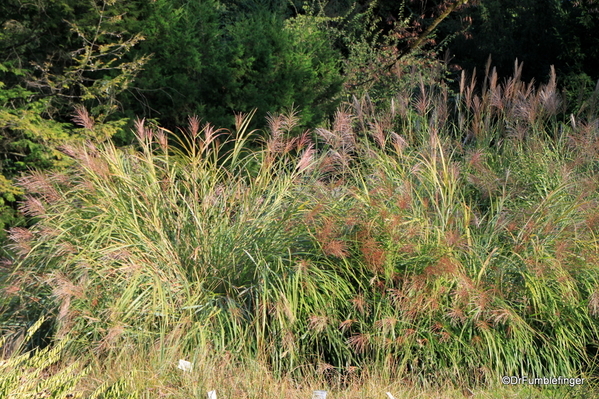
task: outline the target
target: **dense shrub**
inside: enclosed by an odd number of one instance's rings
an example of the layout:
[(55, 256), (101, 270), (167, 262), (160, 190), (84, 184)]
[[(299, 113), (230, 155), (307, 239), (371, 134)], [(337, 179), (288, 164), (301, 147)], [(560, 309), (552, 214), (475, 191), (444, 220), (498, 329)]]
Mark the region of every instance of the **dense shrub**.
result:
[[(340, 60), (323, 27), (313, 18), (299, 16), (285, 20), (278, 12), (260, 6), (246, 15), (231, 15), (224, 4), (217, 1), (181, 2), (159, 0), (151, 5), (148, 15), (138, 27), (147, 37), (139, 47), (141, 54), (152, 53), (153, 57), (131, 91), (128, 110), (152, 118), (157, 118), (166, 126), (172, 128), (185, 123), (186, 116), (196, 114), (220, 126), (233, 126), (233, 112), (249, 112), (257, 108), (256, 123), (261, 123), (267, 113), (276, 113), (292, 107), (299, 109), (302, 126), (313, 126), (334, 110), (341, 85)], [(137, 104), (145, 105), (141, 109)]]

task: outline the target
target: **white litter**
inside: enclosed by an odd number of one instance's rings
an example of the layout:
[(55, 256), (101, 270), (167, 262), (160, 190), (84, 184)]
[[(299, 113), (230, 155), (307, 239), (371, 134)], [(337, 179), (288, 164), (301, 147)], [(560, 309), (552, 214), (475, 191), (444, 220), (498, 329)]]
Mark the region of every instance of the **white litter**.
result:
[(192, 369), (192, 363), (182, 359), (180, 359), (178, 364), (178, 368), (184, 371), (190, 372)]
[(216, 391), (214, 390), (207, 392), (208, 398), (209, 399), (217, 399)]
[(386, 396), (387, 395), (389, 399), (395, 399), (395, 398), (390, 392), (386, 392)]

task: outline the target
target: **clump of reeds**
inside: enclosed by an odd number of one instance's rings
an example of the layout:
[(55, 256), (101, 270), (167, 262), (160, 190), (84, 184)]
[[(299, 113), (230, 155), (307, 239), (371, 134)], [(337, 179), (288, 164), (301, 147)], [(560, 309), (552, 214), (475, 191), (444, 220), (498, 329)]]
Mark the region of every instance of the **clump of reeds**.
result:
[(562, 123), (554, 74), (548, 84), (539, 88), (520, 82), (518, 63), (515, 76), (501, 85), (495, 73), (489, 74), (481, 95), (465, 79), (453, 110), (446, 91), (429, 92), (424, 85), (413, 101), (394, 99), (387, 110), (376, 109), (367, 98), (353, 101), (354, 110), (340, 108), (331, 126), (292, 138), (296, 116), (270, 116), (270, 131), (262, 150), (249, 151), (248, 119), (239, 116), (236, 132), (223, 132), (192, 118), (187, 130), (172, 134), (137, 123), (138, 149), (127, 151), (106, 143), (64, 148), (78, 166), (64, 175), (34, 174), (21, 180), (28, 194), (22, 210), (38, 219), (34, 227), (10, 231), (18, 258), (13, 265), (12, 293), (23, 299), (36, 296), (52, 310), (57, 323), (56, 337), (69, 337), (79, 350), (88, 346), (109, 359), (127, 346), (153, 347), (168, 359), (170, 351), (187, 356), (230, 353), (232, 363), (250, 359), (266, 365), (276, 378), (317, 378), (339, 387), (369, 375), (423, 386), (457, 381), (465, 388), (496, 382), (501, 375), (587, 375), (592, 372), (599, 328), (599, 261), (597, 172), (592, 153), (598, 133), (594, 119)]

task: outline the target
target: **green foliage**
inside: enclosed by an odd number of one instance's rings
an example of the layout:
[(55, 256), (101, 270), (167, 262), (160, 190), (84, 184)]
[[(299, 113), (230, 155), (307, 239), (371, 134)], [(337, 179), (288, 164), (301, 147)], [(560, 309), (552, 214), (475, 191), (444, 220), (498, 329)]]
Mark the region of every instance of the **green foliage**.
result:
[[(434, 85), (442, 85), (447, 73), (447, 67), (441, 59), (440, 55), (455, 34), (454, 30), (448, 33), (446, 28), (437, 33), (437, 25), (442, 26), (446, 18), (455, 11), (465, 7), (463, 2), (420, 2), (418, 6), (409, 1), (387, 2), (371, 2), (362, 9), (355, 7), (337, 22), (336, 30), (338, 43), (346, 55), (344, 62), (344, 75), (345, 79), (344, 96), (349, 99), (353, 96), (360, 98), (367, 94), (376, 105), (386, 101), (398, 93), (418, 89), (419, 84)], [(455, 30), (462, 29), (458, 24)]]
[(84, 102), (101, 121), (114, 110), (116, 97), (128, 85), (147, 59), (142, 57), (127, 61), (123, 59), (137, 43), (144, 39), (142, 35), (128, 31), (125, 17), (134, 18), (135, 3), (118, 1), (102, 1), (98, 3), (87, 3), (83, 5), (76, 1), (65, 0), (61, 2), (45, 1), (21, 5), (19, 1), (9, 1), (2, 6), (2, 24), (4, 29), (0, 37), (3, 65), (0, 71), (11, 75), (3, 77), (6, 94), (1, 97), (23, 98), (28, 87), (28, 101), (47, 98), (53, 102), (43, 110), (49, 115), (58, 114), (64, 121), (72, 111), (75, 103)]
[[(12, 229), (13, 250), (19, 254), (9, 281), (15, 319), (31, 317), (48, 306), (56, 316), (58, 337), (70, 337), (76, 351), (93, 344), (100, 356), (111, 357), (125, 347), (176, 347), (191, 358), (200, 350), (228, 354), (236, 361), (254, 359), (267, 362), (276, 375), (308, 376), (376, 372), (388, 379), (398, 376), (423, 385), (460, 381), (467, 386), (491, 383), (503, 375), (552, 375), (585, 376), (593, 372), (599, 310), (597, 179), (597, 126), (575, 119), (569, 126), (563, 123), (554, 79), (537, 90), (521, 82), (519, 73), (502, 83), (490, 73), (484, 93), (474, 94), (475, 81), (464, 84), (452, 119), (445, 92), (428, 91), (423, 84), (415, 101), (399, 102), (412, 92), (401, 93), (382, 111), (364, 99), (356, 100), (352, 111), (339, 109), (329, 129), (315, 129), (320, 141), (313, 143), (308, 136), (286, 137), (298, 122), (294, 114), (269, 118), (270, 134), (263, 148), (253, 153), (245, 150), (253, 136), (248, 118), (237, 117), (237, 132), (226, 132), (190, 119), (189, 128), (171, 142), (164, 132), (137, 124), (138, 150), (116, 148), (110, 143), (66, 148), (75, 164), (69, 175), (38, 173), (21, 180), (28, 195), (23, 207), (39, 221), (30, 229)], [(220, 136), (236, 137), (227, 147)]]
[[(18, 86), (6, 89), (5, 85), (0, 81), (0, 129), (2, 133), (0, 140), (0, 241), (4, 240), (6, 227), (23, 223), (23, 217), (15, 212), (14, 205), (23, 191), (15, 186), (12, 178), (16, 177), (32, 168), (49, 168), (60, 162), (62, 157), (56, 148), (67, 136), (63, 124), (41, 117), (47, 101), (40, 100), (34, 101), (26, 101), (35, 94)], [(10, 71), (5, 67), (0, 76), (7, 76), (10, 81), (10, 76), (19, 75), (21, 71)]]
[(587, 73), (595, 82), (599, 77), (599, 60), (597, 32), (598, 11), (594, 0), (584, 1), (563, 1), (555, 0), (547, 1), (481, 0), (477, 6), (468, 9), (459, 16), (472, 22), (471, 28), (455, 40), (450, 47), (455, 56), (455, 62), (466, 70), (471, 70), (476, 66), (480, 70), (488, 56), (491, 55), (500, 75), (505, 76), (511, 73), (511, 65), (515, 58), (524, 63), (526, 69), (524, 75), (525, 80), (545, 81), (551, 65), (555, 66), (560, 76), (565, 77)]
[[(540, 48), (568, 37), (573, 45), (567, 56), (581, 68), (567, 78), (567, 109), (548, 58), (538, 60), (549, 72), (549, 82), (538, 87), (522, 82), (522, 64), (516, 62), (514, 76), (501, 82), (489, 62), (481, 89), (463, 73), (455, 98), (441, 81), (446, 68), (436, 59), (439, 46), (430, 30), (461, 2), (423, 2), (420, 17), (412, 2), (363, 6), (349, 2), (311, 5), (295, 16), (277, 2), (197, 1), (159, 0), (147, 3), (110, 1), (81, 5), (70, 2), (4, 3), (0, 97), (0, 213), (0, 223), (9, 224), (12, 255), (2, 261), (2, 327), (6, 329), (49, 313), (56, 325), (54, 348), (39, 351), (42, 360), (15, 355), (0, 387), (15, 390), (17, 366), (44, 368), (56, 363), (65, 338), (74, 354), (92, 345), (100, 361), (122, 357), (124, 348), (157, 349), (159, 358), (176, 349), (190, 356), (224, 352), (233, 359), (265, 362), (275, 375), (338, 377), (375, 371), (389, 380), (398, 375), (421, 385), (459, 381), (470, 386), (496, 381), (500, 375), (586, 375), (593, 373), (599, 329), (597, 150), (597, 88), (582, 66), (587, 59), (575, 33), (565, 35), (555, 17), (574, 18), (586, 29), (595, 27), (588, 6), (577, 14), (562, 3), (549, 3), (558, 16), (541, 13), (536, 4), (483, 1), (477, 12), (495, 24), (519, 28), (527, 17), (534, 18), (532, 33), (551, 20), (560, 28)], [(233, 126), (232, 111), (247, 111), (234, 117), (235, 130), (217, 129), (192, 117), (188, 129), (167, 137), (168, 130), (136, 122), (135, 145), (118, 149), (110, 139), (126, 122), (110, 119), (122, 99), (130, 108), (163, 121), (171, 131), (191, 113), (224, 126)], [(138, 395), (130, 380), (115, 378), (99, 387), (92, 396)], [(58, 380), (41, 381), (33, 370), (28, 390), (49, 385), (61, 395), (74, 387), (61, 381), (75, 369), (66, 367)], [(342, 71), (347, 79), (344, 94), (352, 103), (332, 112), (340, 97)], [(503, 35), (497, 47), (508, 53), (514, 39)], [(261, 123), (266, 115), (266, 138), (250, 129)], [(298, 136), (298, 128), (317, 126), (333, 114), (321, 127)], [(76, 129), (65, 123), (75, 109)], [(29, 228), (20, 225), (23, 214), (31, 218)], [(12, 206), (21, 198), (20, 216)], [(381, 29), (386, 12), (390, 28)], [(480, 28), (488, 38), (496, 33)]]
[(334, 111), (337, 103), (337, 96), (342, 84), (337, 56), (329, 45), (330, 39), (324, 30), (324, 22), (315, 18), (301, 15), (283, 22), (275, 16), (262, 15), (232, 25), (230, 33), (236, 48), (231, 62), (236, 65), (235, 72), (236, 87), (231, 97), (235, 99), (232, 108), (248, 112), (254, 107), (258, 108), (257, 118), (261, 119), (268, 113), (276, 113), (294, 107), (300, 111), (300, 125), (305, 126), (313, 126)]
[(568, 109), (571, 113), (577, 116), (589, 120), (593, 120), (599, 108), (599, 78), (596, 82), (586, 73), (575, 74), (571, 73), (564, 79), (563, 86), (566, 98)]
[(596, 0), (585, 0), (587, 1), (569, 2), (562, 2), (564, 23), (558, 27), (561, 28), (557, 33), (558, 39), (560, 43), (560, 48), (564, 51), (557, 56), (563, 66), (562, 71), (566, 76), (581, 74), (587, 74), (596, 82), (599, 78), (599, 39), (595, 33), (599, 28), (599, 11)]
[(220, 97), (219, 90), (226, 85), (228, 70), (220, 47), (221, 39), (219, 35), (220, 24), (219, 15), (219, 4), (215, 1), (179, 2), (167, 0), (160, 0), (149, 4), (136, 29), (144, 32), (147, 40), (139, 45), (138, 54), (153, 54), (152, 59), (131, 89), (129, 97), (124, 104), (129, 104), (128, 109), (139, 110), (141, 115), (152, 117), (160, 116), (166, 126), (181, 126), (187, 117), (194, 114), (203, 114), (204, 107), (200, 101), (205, 97)]
[[(143, 37), (128, 32), (123, 16), (133, 17), (129, 14), (133, 8), (129, 2), (107, 1), (87, 3), (66, 0), (61, 2), (45, 1), (23, 4), (19, 1), (4, 2), (0, 9), (2, 30), (0, 34), (0, 168), (0, 241), (4, 240), (4, 227), (24, 223), (23, 216), (16, 212), (16, 202), (21, 191), (14, 186), (13, 180), (31, 169), (63, 169), (70, 163), (57, 148), (75, 139), (105, 140), (115, 134), (123, 125), (123, 121), (112, 121), (108, 118), (116, 110), (118, 94), (126, 89), (148, 57), (139, 57), (127, 62), (123, 59)], [(87, 129), (74, 129), (69, 122), (74, 110), (81, 109), (84, 103), (91, 109)]]
[(178, 3), (173, 1), (162, 0), (153, 3), (139, 28), (147, 37), (139, 50), (142, 54), (152, 52), (153, 58), (137, 81), (128, 102), (133, 108), (143, 105), (143, 115), (159, 118), (164, 125), (170, 128), (183, 124), (188, 116), (196, 114), (219, 126), (233, 126), (232, 112), (249, 112), (257, 107), (257, 123), (264, 120), (265, 114), (279, 112), (294, 106), (301, 111), (302, 125), (313, 126), (334, 110), (337, 102), (336, 96), (341, 86), (341, 77), (339, 71), (339, 57), (330, 45), (329, 37), (318, 20), (302, 16), (285, 20), (275, 11), (258, 6), (246, 15), (231, 15), (226, 6), (217, 1), (207, 1)]

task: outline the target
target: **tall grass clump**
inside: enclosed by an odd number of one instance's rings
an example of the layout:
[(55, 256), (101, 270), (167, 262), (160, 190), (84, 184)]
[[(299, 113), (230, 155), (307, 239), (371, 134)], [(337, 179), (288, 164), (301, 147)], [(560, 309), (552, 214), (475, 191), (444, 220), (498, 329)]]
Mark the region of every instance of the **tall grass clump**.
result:
[(8, 289), (12, 311), (23, 319), (47, 310), (56, 321), (54, 338), (68, 338), (74, 352), (91, 346), (99, 356), (119, 357), (136, 347), (174, 361), (178, 355), (197, 359), (222, 355), (239, 364), (260, 364), (279, 377), (318, 379), (338, 388), (374, 375), (380, 381), (424, 385), (455, 384), (469, 386), (496, 383), (502, 375), (593, 377), (597, 351), (599, 304), (599, 194), (597, 189), (598, 115), (564, 115), (554, 74), (548, 84), (537, 87), (520, 82), (520, 64), (514, 76), (500, 84), (495, 73), (487, 74), (482, 91), (476, 92), (474, 78), (453, 100), (446, 90), (431, 91), (423, 85), (415, 97), (399, 95), (385, 109), (375, 108), (366, 96), (338, 110), (330, 124), (298, 136), (293, 134), (297, 115), (268, 116), (269, 131), (260, 150), (247, 150), (256, 133), (247, 131), (248, 117), (238, 116), (236, 132), (222, 132), (191, 117), (188, 129), (172, 135), (137, 124), (137, 148), (117, 149), (109, 142), (64, 148), (78, 165), (66, 175), (34, 173), (20, 181), (29, 194), (21, 209), (38, 222), (29, 229), (15, 228), (10, 232), (18, 258), (4, 263), (12, 274)]
[[(15, 284), (34, 285), (27, 293), (15, 287), (15, 301), (23, 303), (31, 296), (52, 300), (55, 305), (56, 335), (60, 337), (67, 334), (93, 344), (101, 351), (110, 349), (122, 338), (130, 338), (134, 341), (165, 336), (177, 325), (199, 341), (210, 338), (211, 325), (217, 322), (220, 335), (215, 344), (234, 341), (243, 346), (245, 337), (237, 325), (248, 319), (255, 306), (263, 263), (274, 269), (287, 265), (295, 239), (293, 227), (282, 223), (294, 209), (288, 206), (292, 193), (292, 176), (275, 179), (277, 167), (264, 162), (258, 173), (249, 180), (242, 171), (258, 154), (242, 155), (243, 143), (251, 133), (247, 131), (248, 118), (240, 118), (235, 145), (224, 156), (219, 149), (221, 132), (192, 118), (188, 131), (182, 132), (178, 144), (171, 146), (167, 134), (146, 128), (141, 120), (137, 125), (138, 148), (134, 150), (117, 149), (109, 142), (64, 148), (64, 152), (77, 161), (77, 167), (68, 174), (47, 175), (35, 173), (22, 179), (21, 184), (31, 193), (23, 205), (23, 211), (38, 221), (32, 229), (12, 229), (15, 252), (23, 258), (13, 265)], [(281, 155), (286, 149), (274, 144), (265, 157)], [(235, 315), (227, 325), (223, 315)]]

